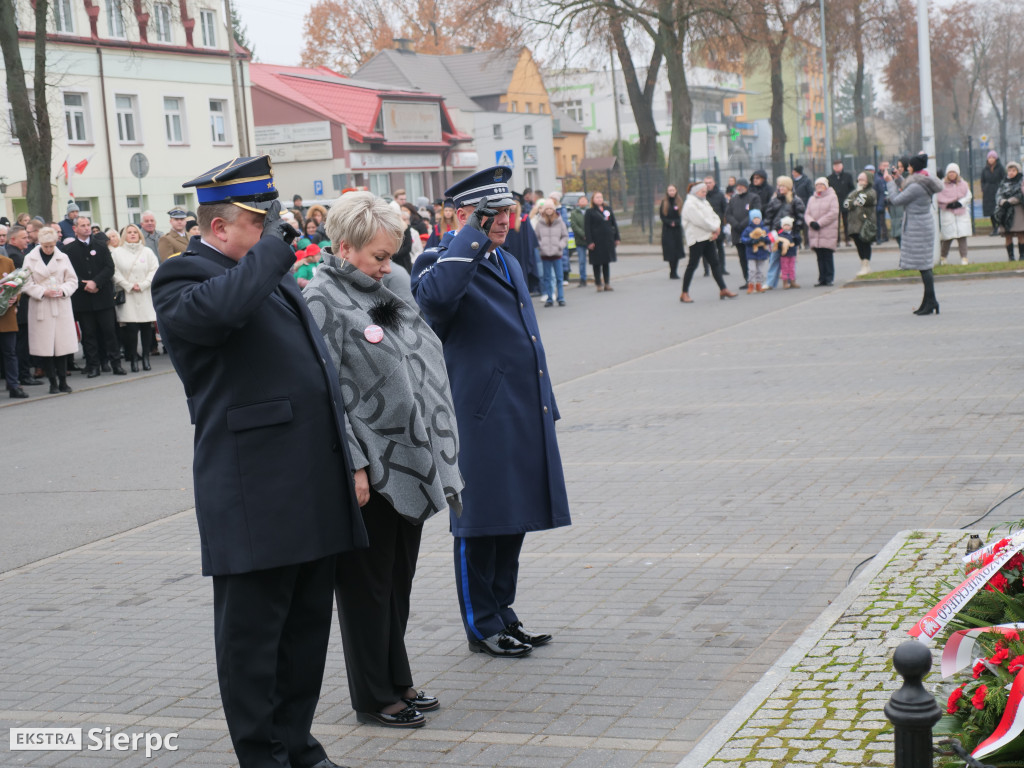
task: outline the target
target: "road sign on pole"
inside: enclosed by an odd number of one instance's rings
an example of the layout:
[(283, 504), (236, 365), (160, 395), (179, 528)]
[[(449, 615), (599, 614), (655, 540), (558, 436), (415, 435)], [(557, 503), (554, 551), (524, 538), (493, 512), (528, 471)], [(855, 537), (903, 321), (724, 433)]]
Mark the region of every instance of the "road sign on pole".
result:
[(495, 161), (496, 165), (505, 166), (512, 168), (514, 167), (514, 154), (512, 149), (504, 149), (502, 150), (496, 150), (495, 153), (496, 160)]

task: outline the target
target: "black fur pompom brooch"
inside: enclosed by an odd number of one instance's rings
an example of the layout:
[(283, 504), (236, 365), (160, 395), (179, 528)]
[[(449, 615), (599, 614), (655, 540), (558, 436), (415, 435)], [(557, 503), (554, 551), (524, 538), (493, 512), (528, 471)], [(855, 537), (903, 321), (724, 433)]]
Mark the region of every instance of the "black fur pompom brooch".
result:
[(385, 298), (377, 301), (369, 308), (368, 313), (373, 323), (381, 327), (392, 331), (397, 330), (401, 322), (401, 303), (399, 299), (393, 298)]

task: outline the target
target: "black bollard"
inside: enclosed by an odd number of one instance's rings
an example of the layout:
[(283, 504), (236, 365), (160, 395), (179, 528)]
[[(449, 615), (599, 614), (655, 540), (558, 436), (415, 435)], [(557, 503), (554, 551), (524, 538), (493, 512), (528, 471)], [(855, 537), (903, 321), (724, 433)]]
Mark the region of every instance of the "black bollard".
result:
[(924, 687), (922, 683), (932, 664), (931, 652), (925, 645), (915, 640), (910, 640), (901, 644), (894, 652), (893, 663), (896, 670), (904, 679), (903, 686), (893, 694), (884, 708), (885, 715), (894, 724), (895, 746), (895, 768), (933, 768), (932, 726), (942, 717), (942, 711), (935, 699)]

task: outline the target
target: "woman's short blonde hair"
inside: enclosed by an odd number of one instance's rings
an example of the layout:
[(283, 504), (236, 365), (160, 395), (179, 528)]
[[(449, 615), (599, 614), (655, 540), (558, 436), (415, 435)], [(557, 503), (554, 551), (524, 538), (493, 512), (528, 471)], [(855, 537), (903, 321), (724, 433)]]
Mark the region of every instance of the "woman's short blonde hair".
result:
[(43, 245), (41, 244), (57, 243), (59, 239), (57, 232), (53, 228), (47, 227), (43, 227), (38, 231), (37, 240), (38, 244)]
[(343, 240), (356, 250), (362, 249), (381, 232), (387, 232), (394, 241), (394, 252), (400, 247), (406, 226), (398, 212), (382, 199), (367, 191), (353, 191), (345, 194), (333, 202), (325, 220), (325, 230), (335, 252)]
[(785, 175), (781, 175), (776, 178), (776, 186), (784, 186), (792, 190), (794, 187), (794, 183), (791, 177)]
[(129, 229), (134, 229), (139, 233), (140, 237), (140, 242), (144, 242), (144, 236), (142, 231), (139, 225), (132, 223), (127, 223), (122, 229), (120, 233), (120, 237), (122, 241), (125, 241), (125, 237)]

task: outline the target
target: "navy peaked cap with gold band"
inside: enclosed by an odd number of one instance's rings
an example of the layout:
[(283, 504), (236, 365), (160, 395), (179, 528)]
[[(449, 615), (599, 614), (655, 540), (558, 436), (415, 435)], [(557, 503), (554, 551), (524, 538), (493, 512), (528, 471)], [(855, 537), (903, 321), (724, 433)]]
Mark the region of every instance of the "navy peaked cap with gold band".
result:
[(490, 199), (490, 206), (497, 208), (511, 207), (515, 204), (508, 182), (512, 175), (512, 169), (504, 166), (496, 166), (478, 172), (454, 184), (445, 191), (445, 196), (452, 198), (456, 207), (476, 205), (485, 197)]
[(270, 157), (265, 155), (254, 157), (237, 158), (221, 165), (182, 185), (184, 188), (195, 187), (199, 204), (215, 204), (230, 203), (258, 213), (264, 213), (278, 197), (278, 192), (274, 183)]

